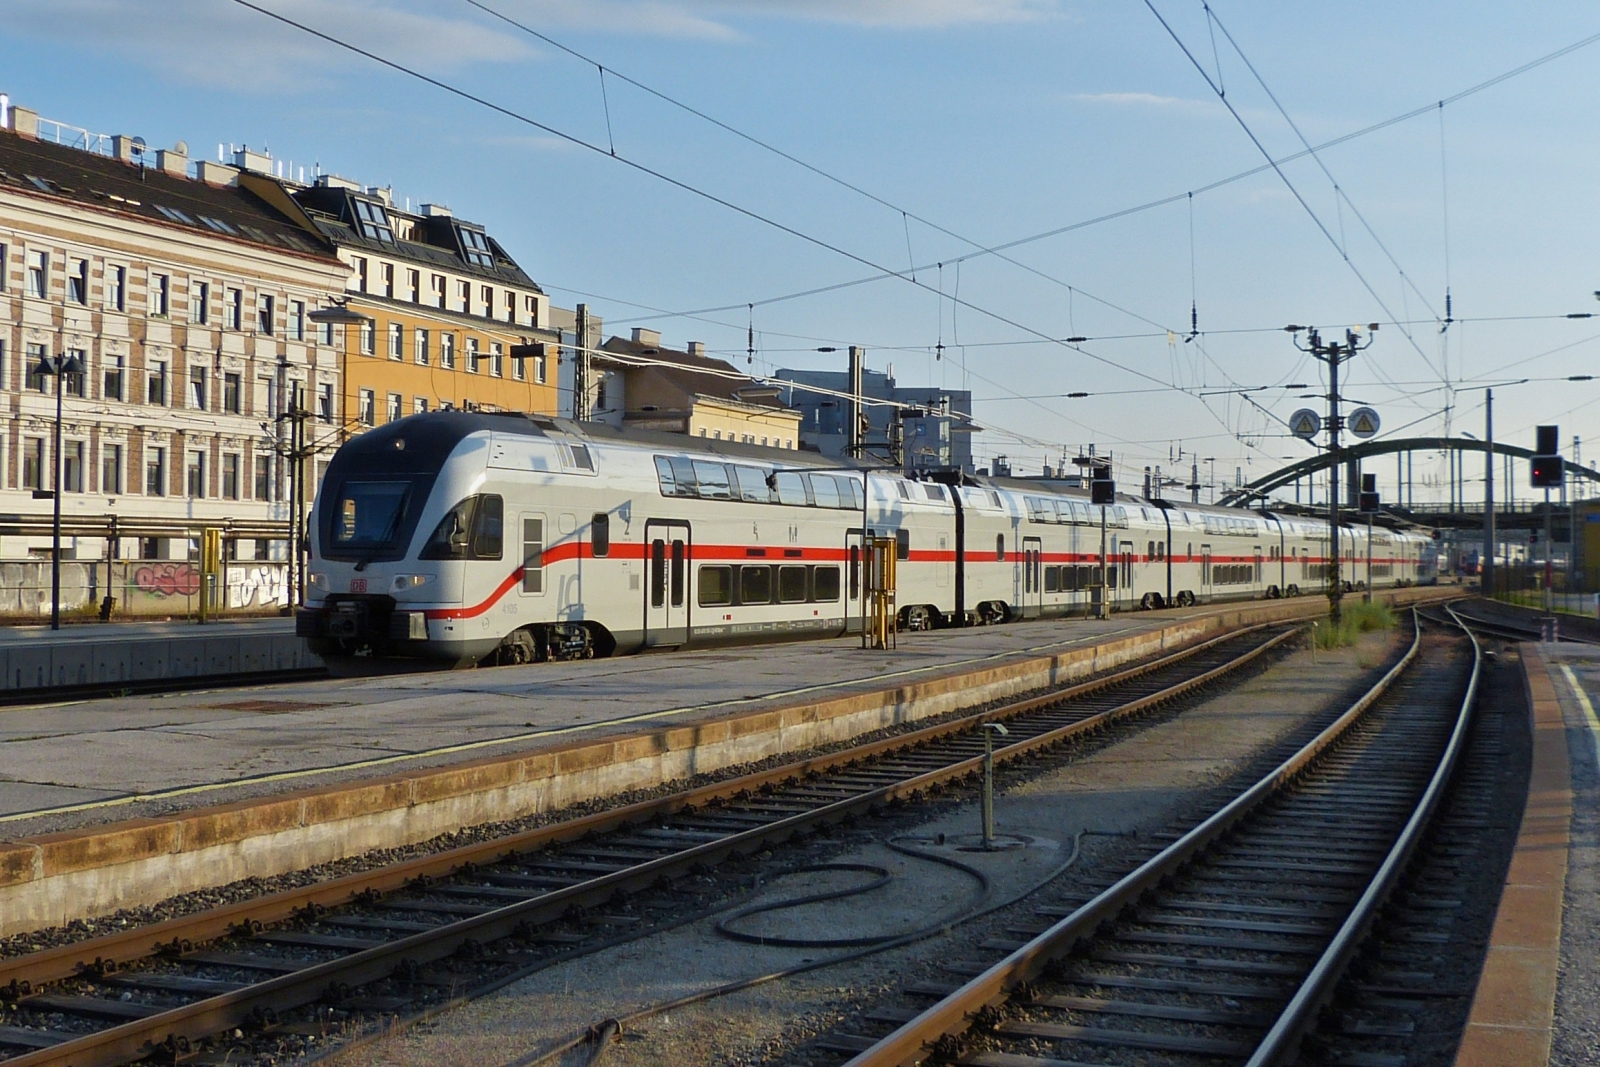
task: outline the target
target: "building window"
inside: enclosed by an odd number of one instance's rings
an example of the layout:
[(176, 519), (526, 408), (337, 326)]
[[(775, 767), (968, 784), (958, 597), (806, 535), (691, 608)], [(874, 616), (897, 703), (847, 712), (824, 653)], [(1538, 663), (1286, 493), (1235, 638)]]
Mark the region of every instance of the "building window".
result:
[(263, 335), (270, 336), (274, 334), (275, 316), (275, 298), (270, 295), (258, 294), (258, 332)]
[(516, 323), (517, 297), (517, 293), (508, 290), (505, 294), (505, 309), (507, 322)]
[(120, 495), (123, 491), (123, 447), (119, 444), (104, 443), (101, 447), (102, 471), (101, 469), (100, 492), (107, 495)]
[(112, 266), (107, 268), (106, 275), (106, 305), (108, 309), (119, 311), (125, 310), (126, 279), (126, 268), (119, 266)]
[(494, 313), (494, 289), (490, 286), (484, 285), (479, 288), (481, 314), (486, 318), (492, 318)]
[(253, 400), (254, 404), (252, 415), (264, 415), (270, 419), (275, 419), (277, 412), (277, 392), (273, 378), (268, 376), (259, 376), (256, 380)]
[(206, 387), (207, 381), (206, 368), (202, 365), (189, 367), (189, 407), (195, 410), (206, 410), (207, 404)]
[(490, 360), (492, 377), (504, 377), (504, 358), (503, 347), (500, 342), (490, 342)]
[(479, 340), (475, 337), (467, 337), (465, 341), (466, 351), (466, 372), (476, 374), (480, 372), (480, 359)]
[(67, 440), (62, 444), (62, 464), (61, 477), (63, 490), (67, 492), (84, 493), (84, 458), (85, 442)]
[(148, 314), (154, 317), (164, 317), (168, 315), (170, 295), (170, 275), (153, 273), (149, 276), (148, 299)]
[(530, 295), (524, 297), (524, 305), (529, 327), (537, 328), (539, 324), (538, 311), (538, 299), (534, 296)]
[(370, 389), (361, 389), (359, 393), (359, 421), (361, 425), (369, 427), (375, 425), (375, 392)]
[(453, 370), (456, 364), (455, 357), (455, 334), (448, 332), (440, 332), (440, 367), (447, 370)]
[(26, 256), (27, 267), (26, 290), (28, 296), (43, 298), (48, 297), (49, 255), (48, 251), (29, 251)]
[(224, 374), (223, 399), (223, 407), (226, 412), (236, 414), (242, 414), (242, 379), (240, 373), (229, 373)]
[(364, 293), (368, 292), (368, 262), (365, 258), (355, 257), (353, 262), (357, 280), (357, 288), (359, 292)]
[(534, 358), (534, 381), (543, 385), (547, 380), (548, 371), (546, 350), (541, 346)]
[(125, 399), (124, 392), (125, 373), (124, 366), (124, 357), (120, 355), (106, 355), (102, 357), (103, 369), (103, 399), (121, 401)]
[(26, 356), (25, 370), (27, 390), (43, 393), (47, 391), (46, 376), (39, 368), (46, 357), (47, 352), (45, 344), (35, 343), (28, 343), (25, 348)]
[(334, 419), (334, 387), (332, 383), (323, 383), (319, 385), (318, 398), (318, 418), (325, 423), (332, 423)]
[(89, 273), (89, 265), (87, 260), (81, 259), (72, 259), (69, 264), (69, 271), (67, 279), (67, 301), (84, 306), (88, 303)]
[(86, 385), (88, 360), (87, 351), (80, 349), (69, 349), (67, 353), (68, 357), (77, 360), (80, 369), (77, 373), (61, 375), (65, 394), (63, 395), (81, 397), (86, 396)]
[(512, 375), (515, 380), (525, 380), (526, 376), (526, 359), (522, 356), (513, 354), (511, 362), (512, 368)]
[(360, 199), (354, 201), (360, 232), (365, 238), (393, 244), (394, 238), (392, 228), (384, 208), (378, 203)]
[(414, 340), (415, 362), (419, 365), (427, 366), (430, 361), (430, 339), (428, 329), (416, 328)]
[(432, 303), (440, 309), (446, 308), (447, 290), (447, 280), (445, 276), (436, 274), (431, 276), (431, 287)]
[(400, 323), (389, 323), (389, 336), (388, 357), (393, 360), (403, 360), (404, 351), (404, 326)]
[(403, 416), (403, 399), (401, 395), (396, 393), (389, 393), (387, 399), (387, 421), (392, 423), (400, 420)]
[(244, 296), (242, 289), (230, 288), (227, 292), (227, 328), (234, 331), (243, 331), (243, 318)]
[(290, 306), (288, 324), (289, 335), (292, 340), (301, 341), (305, 340), (306, 304), (301, 300), (290, 300)]
[(407, 272), (407, 288), (410, 301), (414, 303), (420, 303), (421, 299), (420, 276), (420, 271), (410, 268)]
[(222, 477), (221, 494), (225, 499), (236, 500), (240, 498), (240, 466), (241, 458), (238, 454), (226, 453), (222, 455)]
[(424, 397), (419, 396), (414, 398), (413, 414), (425, 414), (429, 409), (429, 405), (428, 400)]
[(152, 496), (166, 496), (166, 450), (162, 448), (145, 448), (146, 464), (146, 494)]
[(381, 269), (383, 289), (383, 296), (393, 299), (394, 295), (395, 285), (393, 264), (385, 263)]
[(470, 305), (471, 283), (467, 281), (457, 281), (457, 310), (464, 314), (470, 313)]
[(44, 488), (42, 481), (44, 450), (44, 438), (29, 438), (23, 439), (22, 473), (22, 488), (36, 490)]
[(9, 262), (8, 257), (8, 246), (0, 242), (0, 291), (5, 291), (8, 287)]
[(198, 499), (204, 498), (206, 494), (205, 473), (205, 453), (201, 451), (190, 451), (188, 455), (188, 460), (186, 470), (186, 491), (188, 497)]
[(208, 323), (209, 315), (209, 296), (210, 284), (205, 282), (197, 282), (193, 287), (190, 300), (189, 315), (191, 323), (204, 325)]
[(362, 355), (371, 356), (375, 354), (375, 323), (368, 319), (360, 324), (360, 351)]
[(167, 402), (167, 385), (168, 363), (157, 361), (149, 364), (147, 368), (147, 403), (151, 405), (165, 406)]
[(265, 455), (257, 455), (255, 459), (254, 499), (261, 501), (270, 501), (272, 497), (272, 457)]

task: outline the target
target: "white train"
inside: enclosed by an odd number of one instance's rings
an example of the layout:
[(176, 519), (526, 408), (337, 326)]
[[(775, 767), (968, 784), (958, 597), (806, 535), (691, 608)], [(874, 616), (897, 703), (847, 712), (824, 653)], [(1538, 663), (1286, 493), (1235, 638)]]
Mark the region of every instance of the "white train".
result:
[[(329, 465), (313, 510), (308, 605), (297, 616), (297, 632), (323, 655), (374, 653), (471, 661), (525, 662), (669, 647), (835, 635), (859, 629), (862, 613), (861, 531), (896, 539), (899, 624), (908, 629), (1091, 612), (1100, 601), (1101, 510), (1084, 493), (1039, 481), (967, 477), (960, 486), (848, 468), (816, 454), (511, 414), (444, 412), (409, 417), (362, 434), (341, 446)], [(1107, 593), (1114, 611), (1295, 595), (1322, 589), (1328, 558), (1326, 523), (1243, 510), (1122, 497), (1106, 509)], [(1428, 537), (1377, 529), (1369, 553), (1364, 525), (1342, 531), (1343, 576), (1354, 588), (1434, 581), (1435, 553)]]

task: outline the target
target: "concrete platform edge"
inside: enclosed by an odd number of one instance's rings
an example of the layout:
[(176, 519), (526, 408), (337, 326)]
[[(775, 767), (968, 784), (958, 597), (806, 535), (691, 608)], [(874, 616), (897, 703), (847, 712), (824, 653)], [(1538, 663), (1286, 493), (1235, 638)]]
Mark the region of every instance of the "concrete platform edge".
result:
[(1519, 833), (1465, 1031), (1454, 1062), (1457, 1067), (1539, 1067), (1550, 1061), (1573, 802), (1571, 771), (1566, 732), (1552, 668), (1535, 643), (1520, 645), (1533, 739), (1531, 778)]
[[(268, 877), (385, 848), (414, 844), (467, 827), (511, 820), (839, 741), (1050, 685), (1065, 683), (1218, 633), (1254, 623), (1313, 617), (1322, 611), (1320, 598), (1233, 605), (1160, 628), (1069, 651), (940, 676), (887, 689), (732, 715), (712, 715), (606, 738), (572, 741), (536, 751), (498, 755), (469, 762), (103, 825), (0, 842), (0, 937), (56, 925), (252, 877)], [(1460, 589), (1424, 588), (1398, 591), (1388, 599), (1409, 603), (1463, 595)]]

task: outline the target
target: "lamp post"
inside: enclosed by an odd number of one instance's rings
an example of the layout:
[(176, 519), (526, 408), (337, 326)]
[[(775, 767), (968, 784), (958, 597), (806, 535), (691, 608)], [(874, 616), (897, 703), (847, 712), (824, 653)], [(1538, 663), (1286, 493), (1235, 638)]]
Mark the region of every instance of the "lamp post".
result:
[[(53, 444), (53, 483), (49, 494), (53, 501), (51, 574), (52, 582), (51, 611), (51, 630), (60, 630), (61, 526), (61, 506), (63, 459), (62, 450), (64, 385), (66, 376), (83, 373), (82, 362), (73, 354), (64, 355), (44, 355), (35, 369), (37, 375), (55, 377), (56, 405)], [(45, 495), (41, 490), (34, 490), (35, 499)]]

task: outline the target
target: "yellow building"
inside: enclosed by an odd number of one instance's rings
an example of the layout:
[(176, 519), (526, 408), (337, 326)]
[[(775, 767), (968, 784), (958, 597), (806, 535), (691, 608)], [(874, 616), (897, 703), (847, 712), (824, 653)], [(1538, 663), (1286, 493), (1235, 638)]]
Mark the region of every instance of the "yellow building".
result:
[[(325, 174), (312, 185), (292, 191), (305, 224), (333, 245), (350, 272), (345, 288), (348, 309), (370, 320), (365, 325), (345, 327), (342, 375), (344, 425), (348, 433), (426, 411), (454, 408), (558, 414), (555, 355), (560, 333), (552, 328), (550, 300), (482, 226), (458, 219), (445, 207), (424, 204), (418, 214), (395, 208), (387, 189), (368, 188)], [(515, 355), (513, 347), (547, 343), (547, 357)]]

